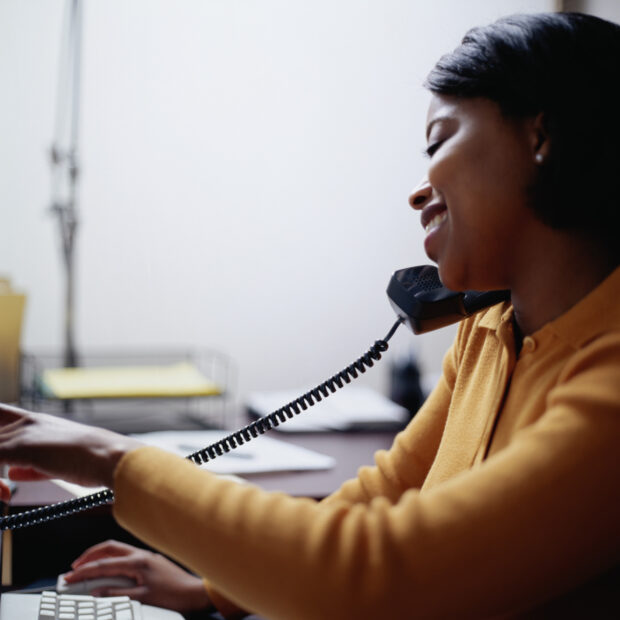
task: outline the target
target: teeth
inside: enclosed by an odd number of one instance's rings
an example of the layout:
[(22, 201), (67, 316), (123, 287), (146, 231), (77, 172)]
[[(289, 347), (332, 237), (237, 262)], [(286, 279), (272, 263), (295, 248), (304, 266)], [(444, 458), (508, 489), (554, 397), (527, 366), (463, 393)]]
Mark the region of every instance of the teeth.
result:
[(425, 228), (425, 232), (428, 233), (439, 227), (443, 223), (447, 217), (447, 213), (448, 212), (444, 211), (437, 215), (427, 224)]

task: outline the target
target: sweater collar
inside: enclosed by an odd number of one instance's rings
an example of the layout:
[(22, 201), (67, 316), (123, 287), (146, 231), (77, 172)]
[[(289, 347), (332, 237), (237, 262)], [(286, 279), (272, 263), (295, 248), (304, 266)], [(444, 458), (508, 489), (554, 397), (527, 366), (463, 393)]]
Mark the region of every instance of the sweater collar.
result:
[[(547, 333), (552, 334), (570, 344), (575, 348), (579, 348), (600, 334), (612, 331), (620, 331), (620, 267), (618, 267), (602, 282), (563, 314), (546, 324), (535, 333), (533, 337), (541, 336)], [(508, 301), (494, 306), (481, 315), (479, 326), (492, 330), (497, 331), (503, 323), (512, 320), (514, 311), (512, 306)]]

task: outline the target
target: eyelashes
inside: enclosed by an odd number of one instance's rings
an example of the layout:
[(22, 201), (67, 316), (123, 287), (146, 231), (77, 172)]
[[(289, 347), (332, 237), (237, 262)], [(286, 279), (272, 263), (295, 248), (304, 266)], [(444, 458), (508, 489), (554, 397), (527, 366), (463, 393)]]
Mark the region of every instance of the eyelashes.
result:
[(440, 141), (436, 141), (438, 142), (433, 143), (426, 148), (422, 151), (423, 156), (430, 159), (437, 150), (441, 145), (443, 143)]

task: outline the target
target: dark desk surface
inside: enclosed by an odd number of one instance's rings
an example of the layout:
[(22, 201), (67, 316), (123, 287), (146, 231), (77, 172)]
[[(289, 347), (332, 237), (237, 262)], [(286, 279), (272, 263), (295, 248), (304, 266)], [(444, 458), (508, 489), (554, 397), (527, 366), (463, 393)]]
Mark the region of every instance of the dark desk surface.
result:
[(274, 433), (270, 436), (335, 457), (336, 465), (329, 470), (297, 472), (284, 472), (247, 476), (248, 479), (266, 490), (287, 492), (292, 495), (311, 497), (319, 499), (325, 497), (338, 488), (344, 481), (354, 477), (361, 466), (374, 464), (374, 454), (377, 450), (390, 448), (394, 437), (394, 432), (353, 432), (349, 433), (320, 433), (306, 434)]
[[(373, 455), (377, 450), (389, 448), (394, 436), (394, 432), (316, 433), (293, 434), (273, 432), (272, 437), (334, 457), (337, 463), (332, 469), (295, 472), (277, 472), (244, 476), (248, 480), (266, 490), (287, 492), (292, 495), (322, 498), (338, 488), (342, 482), (355, 476), (359, 467), (374, 464)], [(46, 481), (19, 483), (19, 489), (10, 503), (13, 507), (42, 505), (73, 498), (68, 492), (52, 483)]]

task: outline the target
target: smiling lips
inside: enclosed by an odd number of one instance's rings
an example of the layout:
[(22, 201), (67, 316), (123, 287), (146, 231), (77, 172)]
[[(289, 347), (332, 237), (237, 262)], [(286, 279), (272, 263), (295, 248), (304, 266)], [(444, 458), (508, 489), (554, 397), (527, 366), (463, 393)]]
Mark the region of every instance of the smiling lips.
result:
[(445, 205), (436, 203), (434, 204), (428, 205), (422, 210), (421, 217), (421, 223), (426, 233), (430, 233), (439, 227), (447, 218), (448, 213)]

